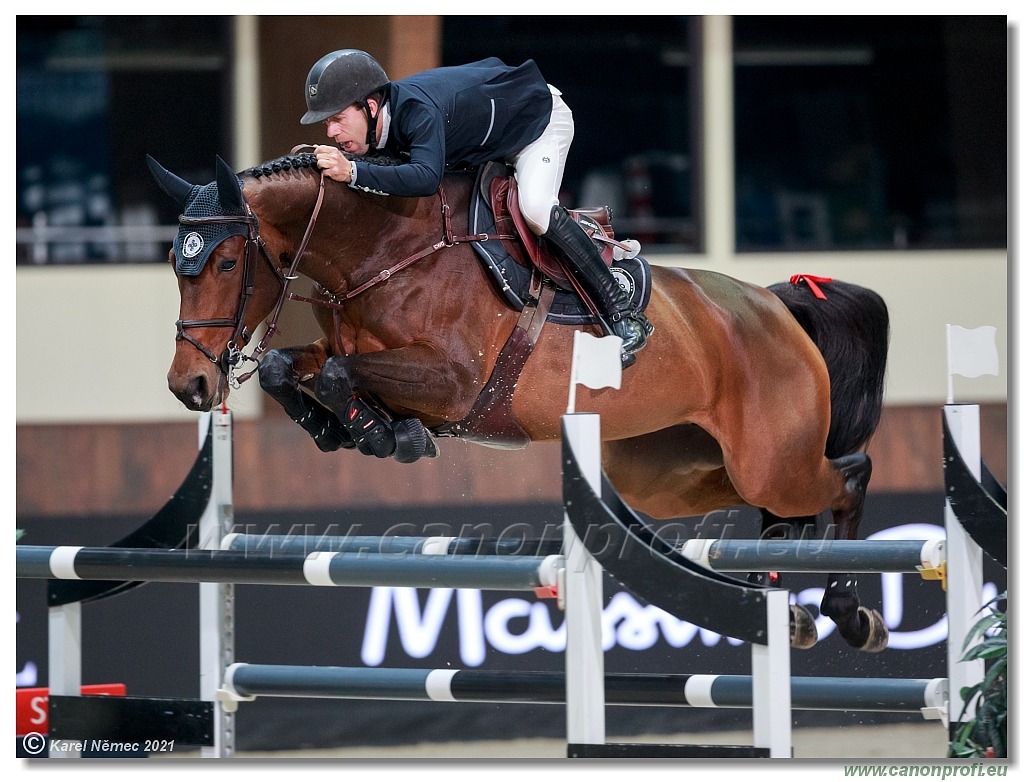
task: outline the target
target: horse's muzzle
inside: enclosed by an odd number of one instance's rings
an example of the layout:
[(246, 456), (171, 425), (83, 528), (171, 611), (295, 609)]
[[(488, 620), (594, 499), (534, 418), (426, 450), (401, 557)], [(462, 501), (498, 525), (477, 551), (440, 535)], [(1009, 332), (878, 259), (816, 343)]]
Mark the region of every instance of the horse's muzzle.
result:
[(201, 412), (207, 412), (222, 401), (221, 396), (226, 385), (218, 381), (211, 383), (211, 378), (206, 374), (198, 374), (184, 379), (177, 376), (173, 372), (168, 374), (168, 386), (171, 392), (190, 410)]

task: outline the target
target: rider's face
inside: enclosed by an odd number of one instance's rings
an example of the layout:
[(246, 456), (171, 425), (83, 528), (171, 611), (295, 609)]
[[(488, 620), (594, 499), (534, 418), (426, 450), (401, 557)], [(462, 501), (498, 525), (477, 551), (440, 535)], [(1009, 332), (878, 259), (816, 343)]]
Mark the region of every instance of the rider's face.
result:
[(363, 155), (367, 153), (369, 148), (366, 142), (367, 136), (367, 120), (366, 115), (362, 108), (354, 104), (324, 121), (327, 129), (327, 135), (333, 139), (344, 152), (354, 155)]

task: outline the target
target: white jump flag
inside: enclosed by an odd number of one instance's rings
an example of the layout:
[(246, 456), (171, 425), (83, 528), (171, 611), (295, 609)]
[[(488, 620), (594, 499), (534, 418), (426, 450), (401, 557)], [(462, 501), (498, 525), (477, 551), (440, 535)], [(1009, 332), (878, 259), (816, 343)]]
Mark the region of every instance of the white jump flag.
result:
[(976, 378), (983, 375), (999, 375), (999, 359), (995, 340), (996, 328), (989, 326), (968, 329), (947, 323), (948, 403), (953, 404), (953, 375), (959, 375), (970, 378)]
[(615, 335), (598, 338), (588, 333), (576, 330), (574, 334), (574, 340), (570, 380), (568, 413), (575, 413), (576, 385), (579, 383), (593, 389), (608, 387), (619, 389), (621, 385), (622, 366), (621, 361), (622, 339)]

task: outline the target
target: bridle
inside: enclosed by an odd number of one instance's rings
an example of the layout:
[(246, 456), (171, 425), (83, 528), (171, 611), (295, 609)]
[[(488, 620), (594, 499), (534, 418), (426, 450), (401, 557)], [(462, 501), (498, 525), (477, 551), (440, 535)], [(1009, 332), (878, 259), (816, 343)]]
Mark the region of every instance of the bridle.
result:
[[(339, 294), (324, 291), (328, 299), (313, 299), (288, 292), (289, 284), (297, 278), (296, 271), (306, 249), (324, 199), (326, 175), (321, 171), (317, 200), (302, 240), (286, 274), (274, 262), (259, 232), (259, 222), (243, 195), (244, 215), (218, 215), (197, 217), (179, 216), (179, 224), (184, 225), (243, 223), (247, 228), (243, 267), (243, 281), (235, 316), (231, 318), (178, 319), (176, 340), (186, 340), (216, 365), (235, 388), (255, 374), (257, 367), (235, 378), (233, 374), (236, 367), (243, 363), (257, 363), (277, 329), (277, 321), (286, 299), (296, 300), (341, 310), (344, 302), (385, 281), (397, 272), (443, 248), (466, 242), (515, 238), (504, 234), (455, 235), (451, 220), (451, 212), (442, 187), (438, 192), (443, 222), (443, 235), (442, 239), (379, 273), (355, 289)], [(241, 349), (252, 337), (244, 323), (251, 298), (255, 292), (257, 256), (265, 260), (279, 281), (280, 293), (261, 340), (247, 356)], [(188, 333), (188, 328), (232, 328), (232, 336), (219, 356)]]
[[(321, 173), (317, 200), (304, 236), (288, 270), (285, 274), (271, 256), (259, 232), (259, 220), (243, 197), (244, 215), (219, 215), (196, 217), (181, 215), (178, 222), (182, 225), (202, 225), (232, 223), (244, 223), (247, 229), (244, 253), (242, 283), (235, 314), (232, 318), (182, 319), (176, 320), (176, 340), (185, 340), (195, 347), (212, 362), (235, 387), (249, 379), (256, 369), (234, 378), (233, 371), (243, 363), (256, 363), (276, 331), (278, 318), (287, 298), (290, 283), (297, 278), (296, 272), (316, 222), (324, 198), (324, 177)], [(241, 348), (249, 342), (251, 335), (244, 322), (251, 299), (255, 292), (258, 258), (264, 259), (276, 276), (280, 285), (280, 293), (261, 340), (247, 356)], [(232, 336), (219, 356), (188, 333), (189, 328), (232, 328)]]

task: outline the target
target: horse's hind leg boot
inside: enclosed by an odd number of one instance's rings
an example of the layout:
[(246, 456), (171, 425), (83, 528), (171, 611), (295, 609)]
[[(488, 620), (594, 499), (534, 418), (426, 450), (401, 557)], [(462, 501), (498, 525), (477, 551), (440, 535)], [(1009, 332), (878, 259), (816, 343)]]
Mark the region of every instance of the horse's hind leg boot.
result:
[(644, 347), (653, 327), (644, 315), (632, 307), (630, 300), (610, 272), (593, 241), (562, 207), (555, 205), (552, 209), (548, 231), (543, 236), (560, 250), (574, 276), (583, 289), (597, 302), (612, 332), (623, 340), (622, 352), (624, 365), (628, 366), (635, 361), (634, 353)]

